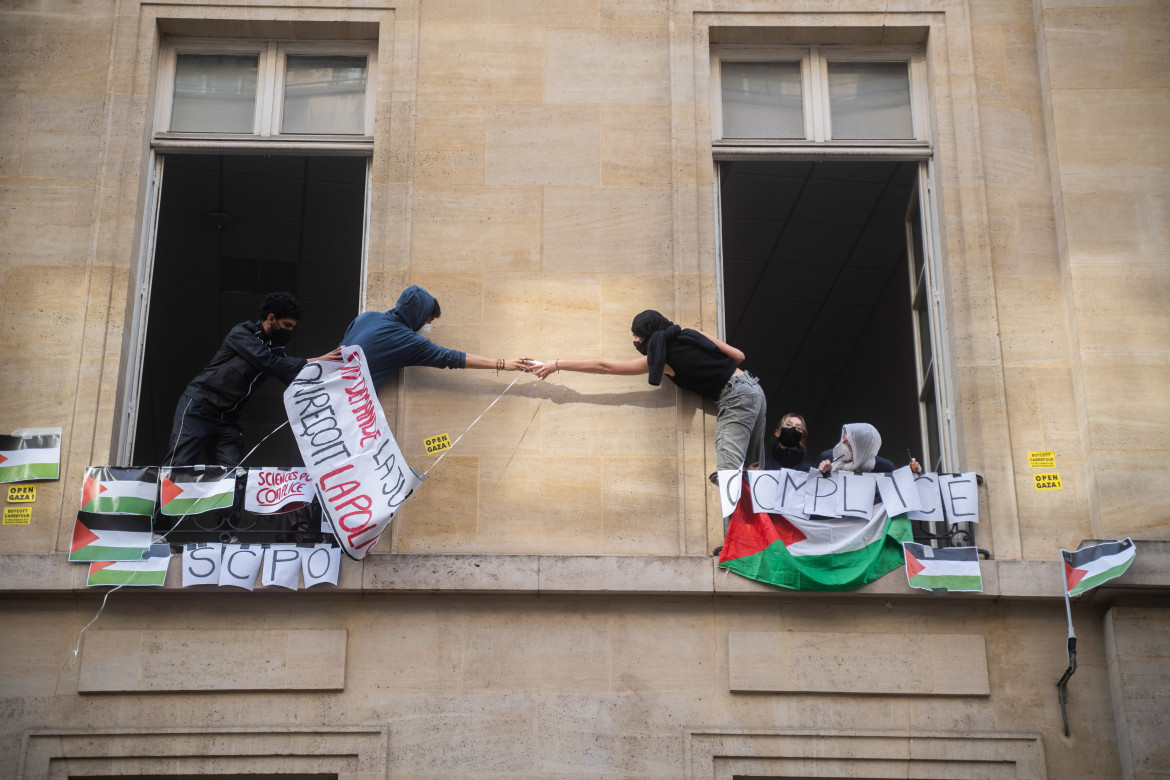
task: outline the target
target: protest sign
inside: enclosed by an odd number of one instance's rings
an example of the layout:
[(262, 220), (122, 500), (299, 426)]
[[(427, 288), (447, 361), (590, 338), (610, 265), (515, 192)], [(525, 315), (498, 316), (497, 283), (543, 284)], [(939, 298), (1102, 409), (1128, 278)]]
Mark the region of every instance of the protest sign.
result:
[(355, 560), (363, 559), (375, 545), (405, 501), (421, 483), (424, 475), (408, 466), (384, 417), (361, 347), (342, 346), (343, 363), (325, 361), (309, 362), (283, 394), (294, 436), (332, 530), (346, 555)]

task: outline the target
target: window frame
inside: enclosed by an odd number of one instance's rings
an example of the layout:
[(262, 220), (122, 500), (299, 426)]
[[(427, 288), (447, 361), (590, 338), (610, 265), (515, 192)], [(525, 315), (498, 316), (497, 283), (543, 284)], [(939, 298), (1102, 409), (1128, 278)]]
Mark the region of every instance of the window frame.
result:
[[(865, 46), (843, 45), (772, 46), (760, 45), (718, 44), (711, 47), (710, 61), (711, 73), (710, 83), (711, 133), (713, 146), (729, 148), (751, 146), (786, 147), (814, 145), (818, 147), (892, 147), (930, 150), (930, 131), (927, 74), (924, 48), (918, 45)], [(828, 65), (832, 62), (906, 62), (908, 66), (912, 139), (832, 139), (831, 120), (828, 73)], [(800, 62), (805, 134), (803, 139), (723, 138), (722, 65), (723, 61), (732, 62)]]
[[(271, 39), (262, 40), (178, 37), (166, 37), (163, 42), (158, 68), (152, 146), (159, 148), (196, 142), (202, 147), (211, 142), (231, 142), (243, 148), (261, 148), (275, 143), (307, 149), (319, 142), (371, 147), (373, 143), (376, 95), (377, 45), (375, 41), (314, 41)], [(247, 133), (170, 131), (178, 54), (256, 54), (258, 58), (257, 92), (252, 131)], [(364, 56), (366, 60), (365, 99), (362, 134), (310, 134), (281, 132), (284, 106), (284, 83), (287, 58), (290, 54), (316, 56)]]

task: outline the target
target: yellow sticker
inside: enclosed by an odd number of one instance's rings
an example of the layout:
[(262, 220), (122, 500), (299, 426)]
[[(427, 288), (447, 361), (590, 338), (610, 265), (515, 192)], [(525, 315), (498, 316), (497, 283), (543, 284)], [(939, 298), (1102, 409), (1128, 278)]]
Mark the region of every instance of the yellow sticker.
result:
[(13, 485), (8, 487), (8, 502), (13, 503), (31, 503), (36, 501), (36, 485)]
[(1033, 474), (1036, 490), (1058, 490), (1062, 489), (1061, 477), (1059, 473), (1052, 472), (1041, 474)]
[(1028, 454), (1029, 468), (1036, 468), (1051, 469), (1055, 467), (1055, 455), (1054, 451), (1030, 451)]
[(448, 434), (446, 433), (428, 438), (424, 440), (424, 445), (428, 454), (436, 453), (451, 447), (451, 442)]
[(31, 521), (31, 507), (4, 507), (2, 525), (29, 525)]

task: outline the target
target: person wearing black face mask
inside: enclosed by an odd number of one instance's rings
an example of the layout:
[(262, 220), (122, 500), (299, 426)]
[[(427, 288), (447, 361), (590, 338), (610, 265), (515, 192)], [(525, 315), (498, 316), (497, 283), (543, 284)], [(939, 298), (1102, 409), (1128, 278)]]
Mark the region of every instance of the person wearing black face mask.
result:
[(187, 386), (177, 404), (167, 453), (162, 464), (167, 466), (204, 465), (238, 466), (243, 456), (243, 434), (237, 422), (239, 413), (256, 386), (268, 376), (274, 376), (287, 386), (309, 361), (340, 360), (340, 349), (309, 360), (287, 356), (285, 349), (301, 316), (300, 303), (288, 292), (277, 292), (266, 295), (260, 310), (260, 320), (239, 323), (231, 329), (213, 358)]
[(774, 432), (778, 440), (765, 459), (765, 468), (772, 470), (787, 468), (806, 472), (814, 466), (805, 456), (805, 448), (808, 432), (803, 416), (793, 413), (787, 413), (781, 419)]

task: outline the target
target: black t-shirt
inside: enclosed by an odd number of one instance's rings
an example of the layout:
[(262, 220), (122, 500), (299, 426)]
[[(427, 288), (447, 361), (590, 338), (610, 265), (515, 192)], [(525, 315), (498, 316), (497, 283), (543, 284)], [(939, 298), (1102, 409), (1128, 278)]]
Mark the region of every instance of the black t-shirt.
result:
[(706, 398), (716, 399), (724, 386), (734, 373), (736, 366), (728, 356), (718, 350), (714, 343), (696, 331), (686, 329), (682, 332), (689, 334), (699, 342), (680, 338), (673, 341), (668, 348), (666, 362), (675, 372), (671, 379), (678, 386), (697, 393)]

